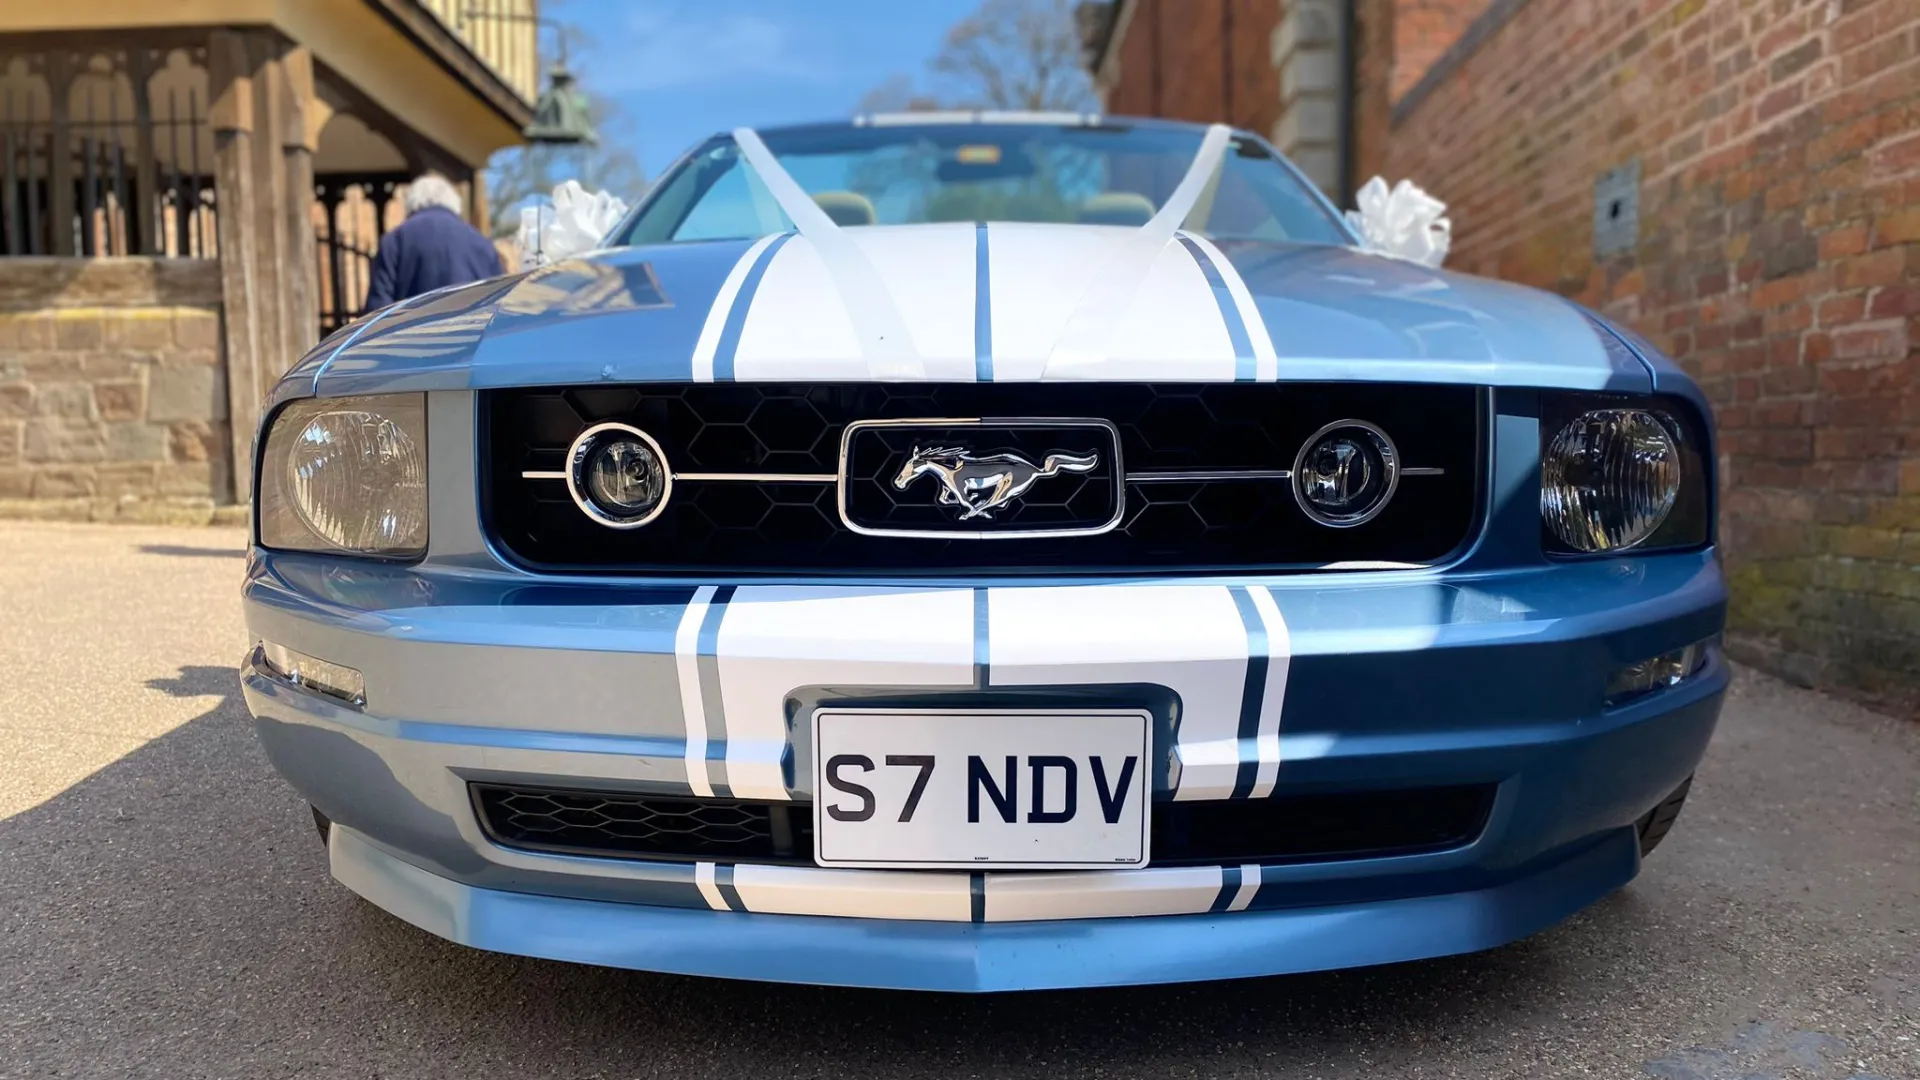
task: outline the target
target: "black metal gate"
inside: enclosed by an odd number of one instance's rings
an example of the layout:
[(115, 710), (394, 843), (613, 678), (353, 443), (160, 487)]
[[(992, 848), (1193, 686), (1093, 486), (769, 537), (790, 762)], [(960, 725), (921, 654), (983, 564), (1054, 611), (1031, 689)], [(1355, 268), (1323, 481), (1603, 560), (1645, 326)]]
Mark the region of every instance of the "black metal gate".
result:
[(0, 256), (72, 254), (84, 256), (155, 255), (211, 259), (217, 254), (216, 207), (204, 90), (204, 50), (127, 48), (89, 52), (0, 53), (0, 76), (11, 66), (27, 76), (0, 92)]
[(396, 194), (407, 178), (398, 174), (338, 175), (316, 177), (314, 218), (318, 256), (320, 335), (324, 336), (364, 315), (371, 260), (395, 210)]

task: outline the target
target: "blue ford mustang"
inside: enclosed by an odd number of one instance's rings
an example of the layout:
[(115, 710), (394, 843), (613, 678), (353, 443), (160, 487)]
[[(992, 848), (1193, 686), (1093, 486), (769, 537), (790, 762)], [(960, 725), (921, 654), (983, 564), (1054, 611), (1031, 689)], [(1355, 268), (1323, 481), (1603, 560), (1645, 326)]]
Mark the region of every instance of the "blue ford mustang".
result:
[(717, 136), (674, 164), (597, 253), (396, 304), (321, 343), (275, 389), (257, 441), (245, 691), (270, 760), (315, 808), (337, 880), (407, 922), (480, 949), (642, 969), (793, 982), (974, 991), (1212, 979), (1379, 963), (1489, 948), (1549, 926), (1629, 881), (1676, 817), (1725, 691), (1710, 417), (1697, 387), (1641, 339), (1558, 297), (1367, 253), (1322, 198), (1261, 139), (1232, 129), (1085, 116), (891, 116)]

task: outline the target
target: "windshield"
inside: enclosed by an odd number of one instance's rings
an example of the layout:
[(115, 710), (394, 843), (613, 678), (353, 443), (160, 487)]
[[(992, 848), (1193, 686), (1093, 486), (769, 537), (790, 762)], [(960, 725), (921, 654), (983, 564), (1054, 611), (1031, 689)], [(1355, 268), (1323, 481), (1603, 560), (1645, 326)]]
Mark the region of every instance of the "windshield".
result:
[[(1203, 129), (1169, 126), (1108, 124), (1077, 126), (984, 123), (808, 127), (760, 133), (770, 151), (805, 192), (842, 226), (984, 221), (1145, 225), (1184, 176), (1202, 141)], [(619, 241), (628, 244), (751, 238), (794, 228), (730, 136), (711, 139), (662, 180)], [(1204, 193), (1188, 221), (1209, 238), (1349, 243), (1349, 236), (1295, 174), (1256, 140), (1234, 136), (1215, 182)]]

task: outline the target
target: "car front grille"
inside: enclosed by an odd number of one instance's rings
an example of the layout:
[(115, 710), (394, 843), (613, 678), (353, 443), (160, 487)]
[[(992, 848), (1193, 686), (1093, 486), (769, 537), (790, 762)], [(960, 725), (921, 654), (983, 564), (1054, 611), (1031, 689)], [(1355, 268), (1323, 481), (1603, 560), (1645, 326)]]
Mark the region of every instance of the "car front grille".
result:
[[(1156, 803), (1153, 809), (1150, 866), (1337, 861), (1448, 850), (1474, 841), (1484, 827), (1494, 792), (1492, 784), (1344, 793), (1284, 795), (1260, 800)], [(470, 793), (483, 830), (497, 844), (530, 851), (617, 858), (813, 864), (812, 806), (808, 803), (768, 803), (474, 783)]]
[[(482, 504), (488, 530), (508, 556), (530, 570), (556, 572), (903, 575), (1291, 570), (1344, 564), (1435, 563), (1468, 543), (1478, 519), (1485, 459), (1485, 393), (1474, 387), (1376, 384), (764, 384), (715, 383), (492, 390), (482, 393)], [(1092, 471), (1045, 480), (995, 518), (994, 528), (1113, 526), (1092, 535), (1002, 536), (991, 539), (882, 535), (849, 527), (841, 517), (842, 435), (856, 422), (936, 418), (1041, 418), (1100, 423), (1106, 452)], [(1397, 491), (1376, 518), (1348, 529), (1320, 525), (1300, 510), (1286, 475), (1305, 441), (1328, 424), (1347, 420), (1370, 422), (1395, 441), (1404, 470)], [(632, 425), (657, 440), (676, 481), (658, 517), (642, 527), (618, 531), (594, 522), (574, 503), (564, 479), (570, 445), (585, 429), (604, 422)], [(850, 511), (865, 524), (919, 528), (947, 523), (932, 481), (897, 490), (890, 482), (910, 441), (897, 438), (853, 455), (845, 482)], [(1054, 430), (988, 432), (972, 450), (1017, 452), (1034, 461), (1053, 450), (1083, 452), (1077, 432)]]

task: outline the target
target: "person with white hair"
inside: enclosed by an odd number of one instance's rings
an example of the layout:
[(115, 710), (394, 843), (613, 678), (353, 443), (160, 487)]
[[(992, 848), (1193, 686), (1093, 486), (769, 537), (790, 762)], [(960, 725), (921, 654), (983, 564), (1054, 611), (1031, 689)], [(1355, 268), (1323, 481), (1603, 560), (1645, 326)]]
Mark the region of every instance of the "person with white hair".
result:
[(463, 203), (460, 194), (445, 177), (427, 172), (409, 183), (402, 197), (407, 219), (381, 239), (370, 267), (369, 287), (365, 308), (369, 312), (432, 290), (500, 275), (505, 271), (495, 246), (462, 218)]

